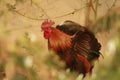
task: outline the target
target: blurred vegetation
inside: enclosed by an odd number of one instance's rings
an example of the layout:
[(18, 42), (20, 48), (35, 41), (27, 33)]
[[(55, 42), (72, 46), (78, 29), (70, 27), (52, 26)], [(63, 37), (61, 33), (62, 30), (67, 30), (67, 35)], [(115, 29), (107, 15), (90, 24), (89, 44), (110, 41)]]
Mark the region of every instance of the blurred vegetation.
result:
[(55, 55), (50, 52), (50, 54), (45, 56), (43, 55), (44, 51), (43, 47), (40, 46), (40, 42), (39, 40), (34, 42), (31, 41), (29, 37), (28, 33), (26, 33), (20, 37), (11, 44), (9, 42), (8, 35), (4, 36), (5, 37), (0, 37), (0, 80), (4, 79), (2, 78), (7, 78), (9, 80), (47, 80), (54, 80), (52, 79), (59, 80), (69, 80), (74, 79), (73, 75), (76, 76), (78, 76), (74, 73), (69, 73), (69, 70), (64, 71), (64, 62), (59, 61), (59, 58)]
[(113, 26), (114, 28), (116, 24), (117, 27), (119, 27), (120, 15), (120, 11), (119, 13), (118, 9), (114, 10), (112, 10), (108, 11), (108, 13), (102, 17), (100, 18), (92, 24), (89, 24), (93, 27), (92, 28), (91, 30), (95, 33), (103, 31), (109, 31)]
[[(112, 61), (108, 62), (110, 61), (106, 61), (111, 64), (108, 66), (103, 65), (99, 65), (100, 69), (96, 72), (99, 73), (96, 75), (100, 75), (96, 77), (98, 78), (94, 80), (119, 80), (120, 79), (119, 75), (120, 77), (120, 62), (119, 64), (120, 58), (119, 59), (120, 53), (120, 24), (119, 26), (120, 22), (120, 14), (118, 15), (117, 16), (117, 20), (114, 20), (116, 21), (112, 24), (115, 24), (117, 27), (117, 29), (113, 37), (112, 38), (113, 42), (110, 43), (112, 44), (107, 47), (111, 47), (112, 45), (111, 51), (110, 49), (111, 53), (113, 48), (115, 49), (114, 54), (114, 56), (112, 52), (112, 54), (108, 53), (107, 54), (111, 55), (108, 57), (113, 58)], [(107, 27), (108, 29), (106, 30), (109, 30), (112, 26), (111, 27)], [(112, 15), (110, 16), (108, 17), (110, 17), (114, 16)]]
[[(33, 18), (25, 15), (27, 14), (22, 14), (16, 11), (16, 6), (20, 4), (24, 4), (27, 3), (27, 0), (0, 0), (0, 7), (2, 7), (0, 10), (0, 80), (81, 80), (82, 76), (83, 75), (78, 76), (76, 72), (70, 72), (69, 69), (65, 70), (64, 71), (64, 66), (65, 66), (64, 62), (60, 61), (59, 57), (55, 55), (52, 51), (48, 51), (47, 48), (47, 42), (42, 39), (40, 39), (44, 37), (37, 36), (31, 32), (29, 32), (29, 30), (33, 31), (34, 30), (34, 26), (37, 23), (32, 23), (33, 25), (29, 24), (33, 21), (29, 21), (32, 20), (43, 20), (46, 15), (48, 19), (48, 17), (43, 10), (41, 10), (44, 15), (45, 16), (40, 16), (40, 18)], [(102, 44), (102, 48), (101, 52), (103, 53), (104, 57), (104, 59), (100, 59), (100, 62), (97, 62), (95, 69), (92, 74), (91, 77), (88, 77), (84, 80), (120, 80), (120, 57), (119, 59), (120, 53), (120, 13), (119, 8), (115, 9), (111, 9), (114, 5), (114, 2), (113, 4), (109, 9), (106, 15), (103, 16), (98, 19), (97, 18), (97, 13), (99, 12), (98, 7), (100, 7), (99, 0), (94, 0), (98, 2), (93, 4), (93, 8), (90, 6), (94, 12), (95, 21), (88, 22), (91, 20), (85, 21), (92, 27), (90, 27), (93, 32), (97, 35), (100, 40)], [(38, 0), (29, 0), (32, 1), (36, 4)], [(18, 26), (17, 28), (15, 27), (10, 28), (6, 26)], [(74, 13), (64, 14), (63, 16), (69, 15)], [(14, 37), (10, 37), (14, 35), (15, 39), (11, 39)], [(12, 18), (11, 15), (16, 15)], [(92, 1), (90, 0), (85, 0), (92, 4), (88, 1)], [(23, 18), (23, 22), (21, 18), (21, 16)], [(20, 35), (16, 34), (20, 32)], [(7, 13), (8, 14), (10, 15), (8, 17)], [(88, 5), (88, 9), (90, 9), (89, 7)], [(87, 16), (85, 17), (89, 17), (91, 16)], [(36, 38), (36, 37), (40, 37), (40, 38)], [(32, 2), (30, 3), (33, 4)], [(15, 20), (18, 19), (17, 21)], [(27, 23), (25, 24), (22, 23)], [(21, 30), (19, 31), (16, 30)]]

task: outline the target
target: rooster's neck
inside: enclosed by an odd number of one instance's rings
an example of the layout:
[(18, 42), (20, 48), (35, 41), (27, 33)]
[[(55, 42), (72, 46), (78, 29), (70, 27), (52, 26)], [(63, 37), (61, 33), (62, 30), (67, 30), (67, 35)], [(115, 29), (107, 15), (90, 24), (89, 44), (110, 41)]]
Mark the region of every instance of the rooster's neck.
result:
[(72, 44), (71, 45), (71, 40), (72, 36), (66, 34), (55, 28), (52, 28), (52, 30), (51, 34), (49, 38), (49, 48), (50, 48), (56, 52), (60, 50), (64, 51), (69, 48), (71, 48)]

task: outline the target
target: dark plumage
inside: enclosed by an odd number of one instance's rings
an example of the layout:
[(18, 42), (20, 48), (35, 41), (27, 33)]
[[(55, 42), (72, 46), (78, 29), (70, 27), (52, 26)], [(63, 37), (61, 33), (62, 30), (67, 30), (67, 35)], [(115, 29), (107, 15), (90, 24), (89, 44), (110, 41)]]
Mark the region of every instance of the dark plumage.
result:
[[(55, 51), (55, 53), (59, 56), (60, 56), (61, 59), (66, 62), (66, 68), (70, 68), (71, 71), (76, 71), (81, 74), (81, 72), (84, 76), (88, 73), (91, 73), (94, 66), (94, 61), (98, 59), (100, 55), (99, 49), (100, 51), (101, 46), (97, 39), (95, 38), (94, 34), (85, 27), (82, 26), (74, 22), (70, 21), (66, 21), (61, 25), (57, 25), (56, 28), (52, 27), (52, 24), (50, 27), (50, 25), (48, 26), (47, 24), (47, 28), (50, 28), (51, 31), (48, 40), (49, 43), (47, 44), (50, 46), (48, 46), (51, 50)], [(43, 31), (46, 32), (46, 30)], [(46, 27), (45, 24), (44, 26)], [(48, 22), (49, 24), (49, 21)]]

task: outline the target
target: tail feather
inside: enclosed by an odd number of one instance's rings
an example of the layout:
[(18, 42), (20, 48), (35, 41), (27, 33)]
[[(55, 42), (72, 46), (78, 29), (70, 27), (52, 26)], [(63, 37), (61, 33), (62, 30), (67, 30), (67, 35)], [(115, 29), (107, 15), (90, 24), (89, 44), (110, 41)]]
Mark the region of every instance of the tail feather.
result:
[[(93, 65), (90, 64), (90, 63), (83, 55), (79, 54), (68, 54), (70, 53), (67, 54), (59, 55), (63, 61), (64, 60), (66, 63), (66, 69), (69, 68), (71, 72), (72, 71), (75, 71), (79, 73), (79, 74), (83, 74), (83, 79), (86, 75), (86, 73), (91, 73), (92, 71)], [(64, 56), (64, 57), (63, 58), (63, 56)]]
[(87, 59), (83, 56), (79, 54), (77, 54), (77, 59), (83, 63), (83, 65), (85, 68), (86, 73), (88, 73), (90, 70), (90, 64)]

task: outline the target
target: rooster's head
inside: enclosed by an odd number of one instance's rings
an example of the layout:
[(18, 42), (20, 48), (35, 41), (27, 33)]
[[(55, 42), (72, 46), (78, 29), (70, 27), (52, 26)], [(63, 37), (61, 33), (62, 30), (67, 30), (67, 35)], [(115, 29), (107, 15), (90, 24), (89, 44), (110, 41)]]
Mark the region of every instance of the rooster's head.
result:
[(41, 27), (42, 31), (44, 31), (44, 38), (47, 39), (49, 38), (52, 30), (51, 29), (52, 25), (54, 25), (54, 22), (50, 20), (44, 20), (46, 21), (42, 22)]

